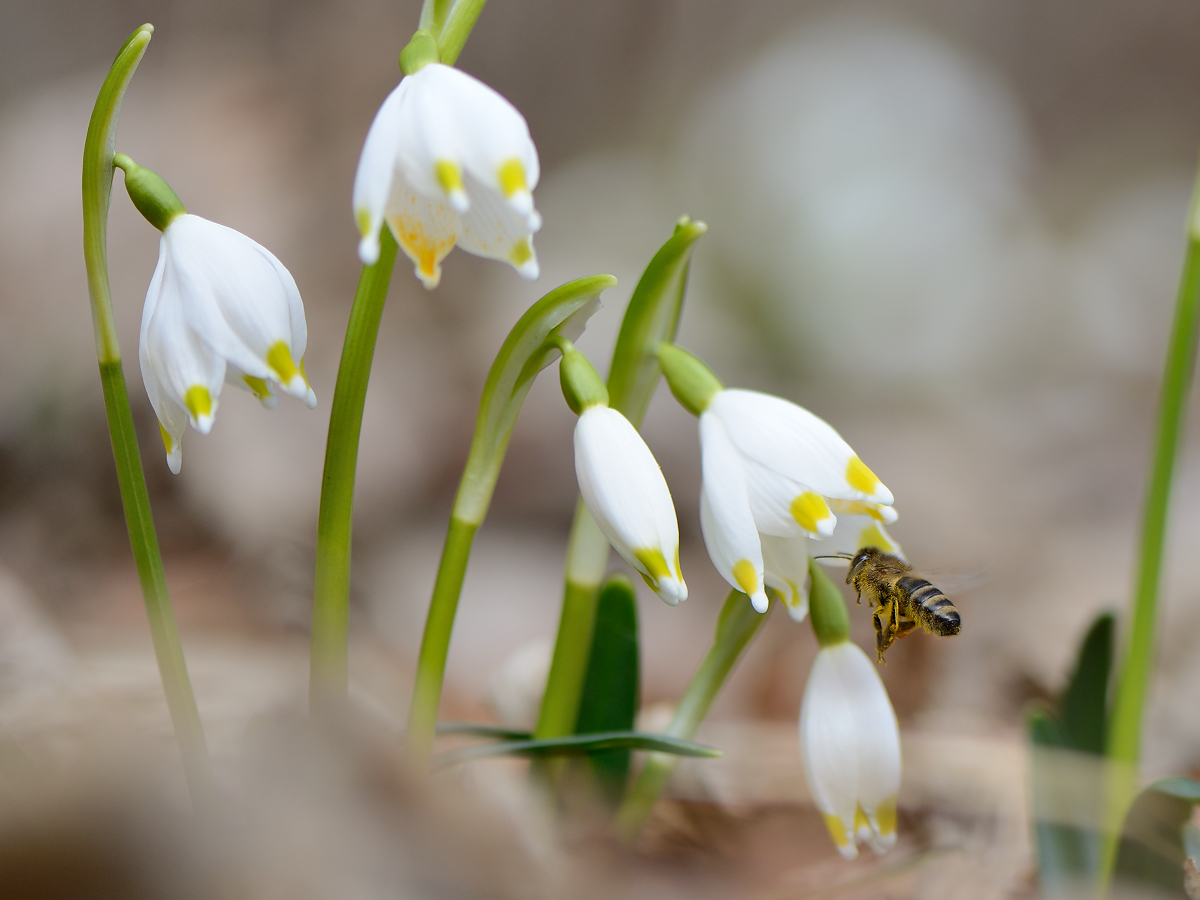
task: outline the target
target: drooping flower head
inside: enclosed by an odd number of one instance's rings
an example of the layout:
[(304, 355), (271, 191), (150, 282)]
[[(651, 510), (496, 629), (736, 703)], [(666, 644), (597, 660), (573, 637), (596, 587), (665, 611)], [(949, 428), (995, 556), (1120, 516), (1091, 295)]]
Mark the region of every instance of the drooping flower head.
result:
[[(536, 279), (539, 273), (531, 237), (542, 225), (530, 194), (539, 180), (539, 160), (523, 116), (496, 91), (457, 68), (423, 60), (411, 69), (382, 104), (369, 130), (359, 162), (353, 193), (354, 214), (361, 238), (358, 254), (366, 265), (379, 259), (379, 232), (385, 220), (401, 248), (413, 262), (416, 275), (428, 289), (438, 285), (442, 260), (456, 244), (476, 255), (508, 262), (525, 278)], [(419, 32), (411, 47), (419, 43), (423, 33)]]
[(315, 408), (316, 400), (303, 369), (307, 335), (303, 305), (293, 277), (274, 255), (240, 232), (185, 212), (170, 188), (157, 176), (118, 153), (116, 162), (126, 171), (126, 186), (139, 209), (161, 230), (159, 258), (146, 297), (141, 326), (139, 360), (146, 391), (157, 415), (170, 469), (177, 474), (181, 466), (181, 439), (187, 423), (205, 434), (212, 428), (222, 385), (228, 383), (253, 392), (267, 409), (277, 406), (276, 387)]
[(894, 844), (896, 836), (896, 801), (902, 776), (899, 732), (894, 710), (874, 664), (856, 644), (845, 641), (820, 649), (808, 678), (800, 710), (799, 733), (804, 774), (814, 803), (821, 812), (837, 848), (844, 858), (855, 858), (858, 842), (865, 842), (880, 854)]
[(560, 379), (567, 402), (579, 416), (574, 435), (576, 473), (583, 501), (609, 542), (662, 600), (673, 606), (687, 599), (687, 588), (680, 569), (678, 526), (672, 498), (659, 466), (637, 430), (619, 411), (609, 408), (606, 389), (588, 360), (565, 340), (561, 345)]

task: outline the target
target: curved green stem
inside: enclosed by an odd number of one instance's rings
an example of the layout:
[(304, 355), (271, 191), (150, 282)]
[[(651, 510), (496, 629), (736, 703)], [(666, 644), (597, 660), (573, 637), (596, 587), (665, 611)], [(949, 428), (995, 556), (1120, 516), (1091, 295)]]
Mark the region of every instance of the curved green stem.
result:
[[(690, 683), (665, 732), (670, 737), (690, 740), (695, 734), (732, 669), (746, 647), (765, 621), (766, 615), (757, 613), (744, 593), (732, 591), (726, 600), (720, 615), (713, 645)], [(615, 824), (618, 835), (627, 842), (635, 840), (679, 761), (678, 757), (662, 753), (651, 753), (616, 815)]]
[(106, 236), (113, 172), (112, 162), (120, 105), (125, 91), (148, 44), (154, 28), (146, 24), (133, 33), (120, 50), (99, 93), (86, 136), (83, 163), (84, 252), (104, 400), (123, 506), (163, 687), (194, 807), (207, 810), (216, 801), (210, 760), (169, 597), (133, 421), (113, 315), (107, 265)]
[(381, 233), (379, 261), (363, 268), (352, 307), (331, 407), (319, 512), (310, 655), (310, 705), (314, 711), (328, 709), (346, 699), (348, 679), (348, 616), (353, 503), (357, 460), (365, 400), (380, 322), (398, 249), (397, 244), (388, 227)]
[[(685, 216), (678, 221), (671, 237), (652, 258), (633, 293), (619, 332), (608, 379), (609, 405), (620, 412), (635, 426), (640, 426), (661, 373), (656, 352), (661, 342), (674, 340), (685, 294), (692, 247), (708, 228), (703, 222), (693, 222)], [(563, 609), (551, 667), (535, 733), (541, 739), (568, 735), (574, 731), (587, 668), (587, 653), (591, 643), (597, 596), (609, 555), (609, 543), (580, 499), (577, 506), (568, 545)]]
[(1196, 359), (1197, 341), (1200, 336), (1200, 178), (1189, 221), (1188, 243), (1165, 365), (1158, 414), (1157, 436), (1144, 506), (1138, 565), (1125, 651), (1115, 693), (1107, 750), (1111, 765), (1108, 798), (1107, 837), (1100, 883), (1106, 885), (1114, 862), (1120, 824), (1135, 795), (1143, 715), (1154, 660), (1158, 596), (1172, 483)]
[(611, 276), (599, 275), (573, 281), (547, 294), (524, 314), (507, 337), (490, 370), (481, 398), (472, 444), (456, 496), (424, 632), (408, 720), (408, 744), (413, 763), (420, 771), (428, 767), (435, 730), (450, 639), (474, 533), (484, 520), (520, 409), (537, 373), (561, 354), (556, 344), (560, 335), (572, 340), (578, 337), (590, 316), (599, 308), (599, 294), (617, 282)]

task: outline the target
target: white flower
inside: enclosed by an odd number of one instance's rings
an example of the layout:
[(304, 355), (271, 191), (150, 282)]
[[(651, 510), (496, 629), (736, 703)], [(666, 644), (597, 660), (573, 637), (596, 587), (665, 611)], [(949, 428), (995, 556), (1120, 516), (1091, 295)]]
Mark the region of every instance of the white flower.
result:
[(193, 215), (183, 214), (174, 218), (161, 234), (159, 259), (147, 293), (142, 319), (139, 355), (144, 384), (159, 421), (169, 466), (177, 474), (181, 465), (181, 439), (187, 423), (206, 434), (211, 428), (223, 382), (252, 391), (268, 409), (277, 405), (273, 384), (314, 408), (317, 400), (302, 369), (307, 335), (303, 307), (296, 284), (287, 269), (267, 250), (237, 231)]
[(813, 801), (824, 817), (833, 840), (844, 858), (857, 856), (857, 841), (864, 841), (880, 854), (895, 843), (896, 801), (900, 783), (901, 763), (899, 732), (894, 710), (874, 665), (860, 647), (848, 641), (820, 649), (810, 674), (800, 710), (799, 735), (805, 776)]
[(637, 571), (662, 600), (673, 606), (687, 598), (687, 589), (680, 570), (678, 526), (670, 492), (655, 459), (637, 431), (621, 413), (605, 406), (596, 405), (586, 408), (579, 417), (574, 436), (576, 470), (579, 485), (585, 504), (614, 548)]
[(757, 611), (767, 611), (766, 585), (779, 590), (793, 618), (802, 619), (807, 611), (807, 538), (825, 539), (834, 536), (837, 520), (830, 503), (850, 514), (872, 516), (890, 524), (895, 518), (892, 495), (831, 426), (808, 411), (780, 398), (747, 390), (724, 389), (714, 395), (700, 417), (703, 476), (701, 519), (703, 536), (714, 565), (731, 585), (749, 595)]
[(542, 225), (530, 194), (539, 179), (539, 161), (524, 118), (506, 99), (481, 82), (456, 68), (432, 62), (404, 79), (382, 104), (368, 133), (357, 170), (353, 194), (354, 215), (361, 235), (359, 254), (364, 264), (373, 264), (379, 256), (379, 232), (385, 219), (427, 289), (437, 286), (441, 275), (441, 261), (457, 243), (470, 253), (511, 263), (524, 278), (537, 279), (538, 267), (530, 238)]

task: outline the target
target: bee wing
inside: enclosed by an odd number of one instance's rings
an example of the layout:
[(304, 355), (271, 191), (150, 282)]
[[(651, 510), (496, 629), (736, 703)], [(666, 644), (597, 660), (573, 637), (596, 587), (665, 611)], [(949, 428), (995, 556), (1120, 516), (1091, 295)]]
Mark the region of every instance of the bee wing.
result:
[(991, 574), (988, 570), (980, 568), (972, 571), (937, 570), (919, 569), (917, 574), (929, 581), (947, 595), (953, 597), (960, 596), (970, 592), (982, 586), (991, 579)]

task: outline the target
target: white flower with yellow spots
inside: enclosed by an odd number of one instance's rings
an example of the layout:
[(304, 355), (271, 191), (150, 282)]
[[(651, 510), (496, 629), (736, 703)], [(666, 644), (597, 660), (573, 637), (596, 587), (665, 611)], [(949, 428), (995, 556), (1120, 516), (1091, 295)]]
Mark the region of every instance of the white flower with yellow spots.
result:
[(177, 474), (181, 466), (181, 438), (188, 423), (204, 434), (211, 430), (223, 382), (252, 391), (268, 409), (277, 406), (274, 386), (314, 407), (317, 401), (302, 368), (307, 336), (303, 305), (292, 275), (268, 250), (238, 232), (194, 215), (176, 214), (162, 230), (159, 257), (146, 297), (141, 326), (139, 357), (144, 384), (159, 421), (170, 470)]
[(809, 537), (823, 540), (834, 536), (837, 519), (831, 506), (886, 522), (894, 521), (893, 496), (830, 425), (803, 408), (777, 397), (747, 390), (721, 389), (708, 398), (700, 416), (703, 476), (700, 510), (704, 540), (715, 567), (731, 585), (749, 595), (758, 612), (767, 611), (766, 586), (778, 589), (794, 619), (802, 619), (807, 611), (806, 580)]
[(369, 266), (379, 258), (379, 232), (385, 220), (402, 249), (414, 263), (416, 275), (428, 289), (437, 286), (441, 276), (441, 261), (456, 244), (476, 255), (508, 262), (526, 279), (536, 279), (539, 271), (531, 240), (542, 224), (530, 194), (540, 178), (538, 156), (523, 116), (495, 90), (456, 68), (431, 62), (405, 78), (383, 103), (369, 130), (359, 162), (353, 193), (353, 209), (361, 237), (359, 256)]
[(635, 428), (620, 412), (603, 405), (592, 405), (582, 411), (577, 422), (574, 437), (576, 471), (581, 494), (588, 509), (613, 547), (641, 576), (663, 601), (673, 606), (687, 599), (688, 592), (680, 570), (678, 525), (671, 495), (657, 462)]
[(898, 725), (892, 705), (874, 664), (855, 643), (844, 641), (820, 649), (810, 673), (800, 709), (799, 734), (804, 773), (812, 799), (824, 817), (830, 833), (842, 857), (856, 858), (860, 840), (880, 854), (893, 845), (896, 838), (896, 803), (901, 777), (901, 755)]

